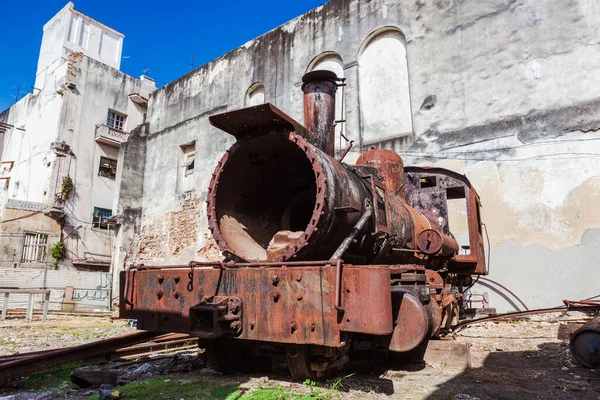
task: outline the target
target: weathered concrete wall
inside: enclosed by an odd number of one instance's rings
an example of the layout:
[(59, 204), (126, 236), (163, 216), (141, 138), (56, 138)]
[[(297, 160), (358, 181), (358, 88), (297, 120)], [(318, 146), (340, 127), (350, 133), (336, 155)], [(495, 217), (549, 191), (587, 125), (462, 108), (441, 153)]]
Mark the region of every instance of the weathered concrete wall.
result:
[[(0, 268), (17, 268), (21, 267), (30, 268), (47, 268), (53, 261), (49, 250), (60, 238), (60, 225), (55, 221), (39, 212), (27, 210), (5, 208), (0, 215)], [(25, 233), (39, 233), (48, 235), (47, 251), (44, 258), (41, 262), (30, 262), (22, 263), (24, 239)]]
[[(514, 290), (531, 307), (557, 305), (564, 297), (583, 298), (598, 294), (597, 244), (598, 212), (592, 206), (598, 193), (599, 162), (596, 136), (600, 99), (594, 89), (600, 79), (598, 65), (600, 6), (591, 0), (487, 0), (391, 1), (334, 0), (252, 41), (156, 91), (150, 99), (138, 260), (173, 263), (202, 257), (205, 249), (212, 249), (208, 236), (204, 203), (209, 180), (217, 160), (234, 140), (207, 124), (211, 114), (243, 107), (250, 88), (260, 82), (264, 87), (265, 99), (302, 121), (301, 76), (323, 56), (334, 54), (342, 60), (346, 82), (345, 104), (346, 134), (357, 142), (356, 151), (370, 144), (401, 151), (408, 164), (440, 164), (468, 175), (482, 198), (491, 248), (491, 277)], [(195, 140), (196, 156), (193, 191), (178, 193), (177, 177), (181, 162), (181, 146)], [(513, 306), (494, 290), (479, 285), (473, 290), (492, 294), (492, 305), (503, 311)], [(356, 159), (356, 152), (346, 159)]]
[[(77, 85), (77, 90), (66, 93), (62, 109), (78, 111), (69, 113), (62, 123), (61, 130), (65, 141), (71, 145), (73, 162), (64, 170), (73, 178), (75, 186), (74, 192), (65, 206), (68, 214), (67, 219), (72, 226), (82, 225), (77, 234), (69, 237), (67, 241), (70, 249), (80, 258), (93, 259), (110, 263), (112, 250), (115, 239), (114, 231), (92, 227), (91, 223), (94, 207), (114, 210), (113, 206), (118, 192), (115, 180), (99, 176), (98, 171), (101, 156), (115, 160), (119, 159), (119, 148), (111, 145), (95, 142), (95, 136), (99, 126), (106, 123), (108, 109), (126, 114), (130, 112), (125, 123), (125, 131), (132, 129), (142, 120), (141, 112), (131, 106), (130, 93), (143, 93), (146, 97), (153, 86), (125, 74), (111, 67), (87, 57), (83, 57), (73, 68), (73, 80)], [(117, 162), (117, 174), (121, 168)]]

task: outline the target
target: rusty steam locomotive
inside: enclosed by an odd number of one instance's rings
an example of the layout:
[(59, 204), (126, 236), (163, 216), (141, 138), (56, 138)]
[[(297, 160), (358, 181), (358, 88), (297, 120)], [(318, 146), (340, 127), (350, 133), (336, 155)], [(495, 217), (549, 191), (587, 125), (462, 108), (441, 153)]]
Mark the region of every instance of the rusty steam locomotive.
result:
[[(121, 273), (121, 317), (138, 319), (138, 329), (188, 333), (199, 338), (212, 368), (227, 373), (273, 350), (285, 351), (290, 372), (295, 379), (315, 379), (343, 366), (359, 343), (396, 353), (409, 352), (437, 335), (459, 318), (463, 302), (462, 291), (471, 284), (473, 275), (486, 274), (478, 195), (465, 176), (440, 168), (404, 167), (400, 155), (390, 150), (372, 149), (363, 153), (354, 166), (346, 165), (334, 157), (335, 94), (339, 83), (335, 74), (320, 70), (304, 75), (305, 127), (269, 103), (209, 117), (212, 125), (236, 137), (237, 142), (223, 155), (214, 173), (207, 193), (208, 226), (224, 255), (224, 260), (171, 266), (136, 265)], [(448, 228), (448, 199), (465, 199), (469, 242), (462, 250)]]

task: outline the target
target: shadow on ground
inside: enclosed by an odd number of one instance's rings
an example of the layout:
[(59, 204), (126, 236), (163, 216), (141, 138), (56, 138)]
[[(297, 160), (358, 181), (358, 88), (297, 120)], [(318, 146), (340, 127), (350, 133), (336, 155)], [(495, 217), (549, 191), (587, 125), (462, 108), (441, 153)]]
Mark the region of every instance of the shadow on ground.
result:
[(437, 388), (427, 399), (451, 399), (457, 394), (466, 394), (483, 399), (600, 399), (600, 370), (590, 370), (578, 365), (570, 356), (567, 343), (550, 342), (539, 345), (537, 351), (516, 351), (511, 352), (499, 351), (490, 353), (485, 359), (482, 367), (469, 370), (441, 384)]

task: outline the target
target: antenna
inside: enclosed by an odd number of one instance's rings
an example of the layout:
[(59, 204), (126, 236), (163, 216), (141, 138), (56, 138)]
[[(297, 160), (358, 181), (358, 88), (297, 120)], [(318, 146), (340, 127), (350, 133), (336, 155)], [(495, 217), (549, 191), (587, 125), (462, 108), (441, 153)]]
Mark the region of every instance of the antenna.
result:
[(122, 59), (123, 60), (122, 65), (122, 69), (124, 69), (125, 65), (125, 61), (131, 58), (130, 56), (123, 56)]
[(18, 102), (20, 95), (26, 93), (25, 91), (21, 90), (21, 86), (19, 85), (18, 85), (15, 87), (12, 88), (16, 88), (15, 101), (15, 103)]
[(193, 71), (194, 67), (194, 53), (192, 53), (190, 68), (190, 72)]

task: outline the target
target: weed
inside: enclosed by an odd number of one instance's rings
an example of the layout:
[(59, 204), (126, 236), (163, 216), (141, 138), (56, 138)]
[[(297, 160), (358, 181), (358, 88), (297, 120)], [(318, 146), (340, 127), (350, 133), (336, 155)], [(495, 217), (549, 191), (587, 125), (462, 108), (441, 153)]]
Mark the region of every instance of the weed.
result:
[(70, 375), (73, 370), (81, 365), (80, 361), (79, 362), (67, 363), (50, 370), (34, 373), (29, 375), (23, 384), (23, 388), (26, 389), (40, 391), (38, 390), (59, 389), (66, 389), (70, 383)]
[(354, 375), (354, 373), (341, 377), (337, 378), (330, 386), (330, 390), (337, 392), (339, 392), (340, 389), (344, 389), (343, 382), (346, 379)]
[[(133, 382), (123, 386), (113, 389), (120, 391), (123, 398), (132, 399), (155, 399), (168, 400), (191, 399), (234, 400), (240, 399), (241, 394), (240, 389), (234, 386), (216, 386), (212, 383), (201, 380), (186, 382), (161, 378), (154, 378), (149, 380), (141, 382)], [(88, 400), (100, 400), (100, 395), (95, 395), (88, 398)]]
[(10, 339), (0, 339), (0, 346), (11, 346), (11, 347), (19, 345), (17, 344), (19, 343)]

